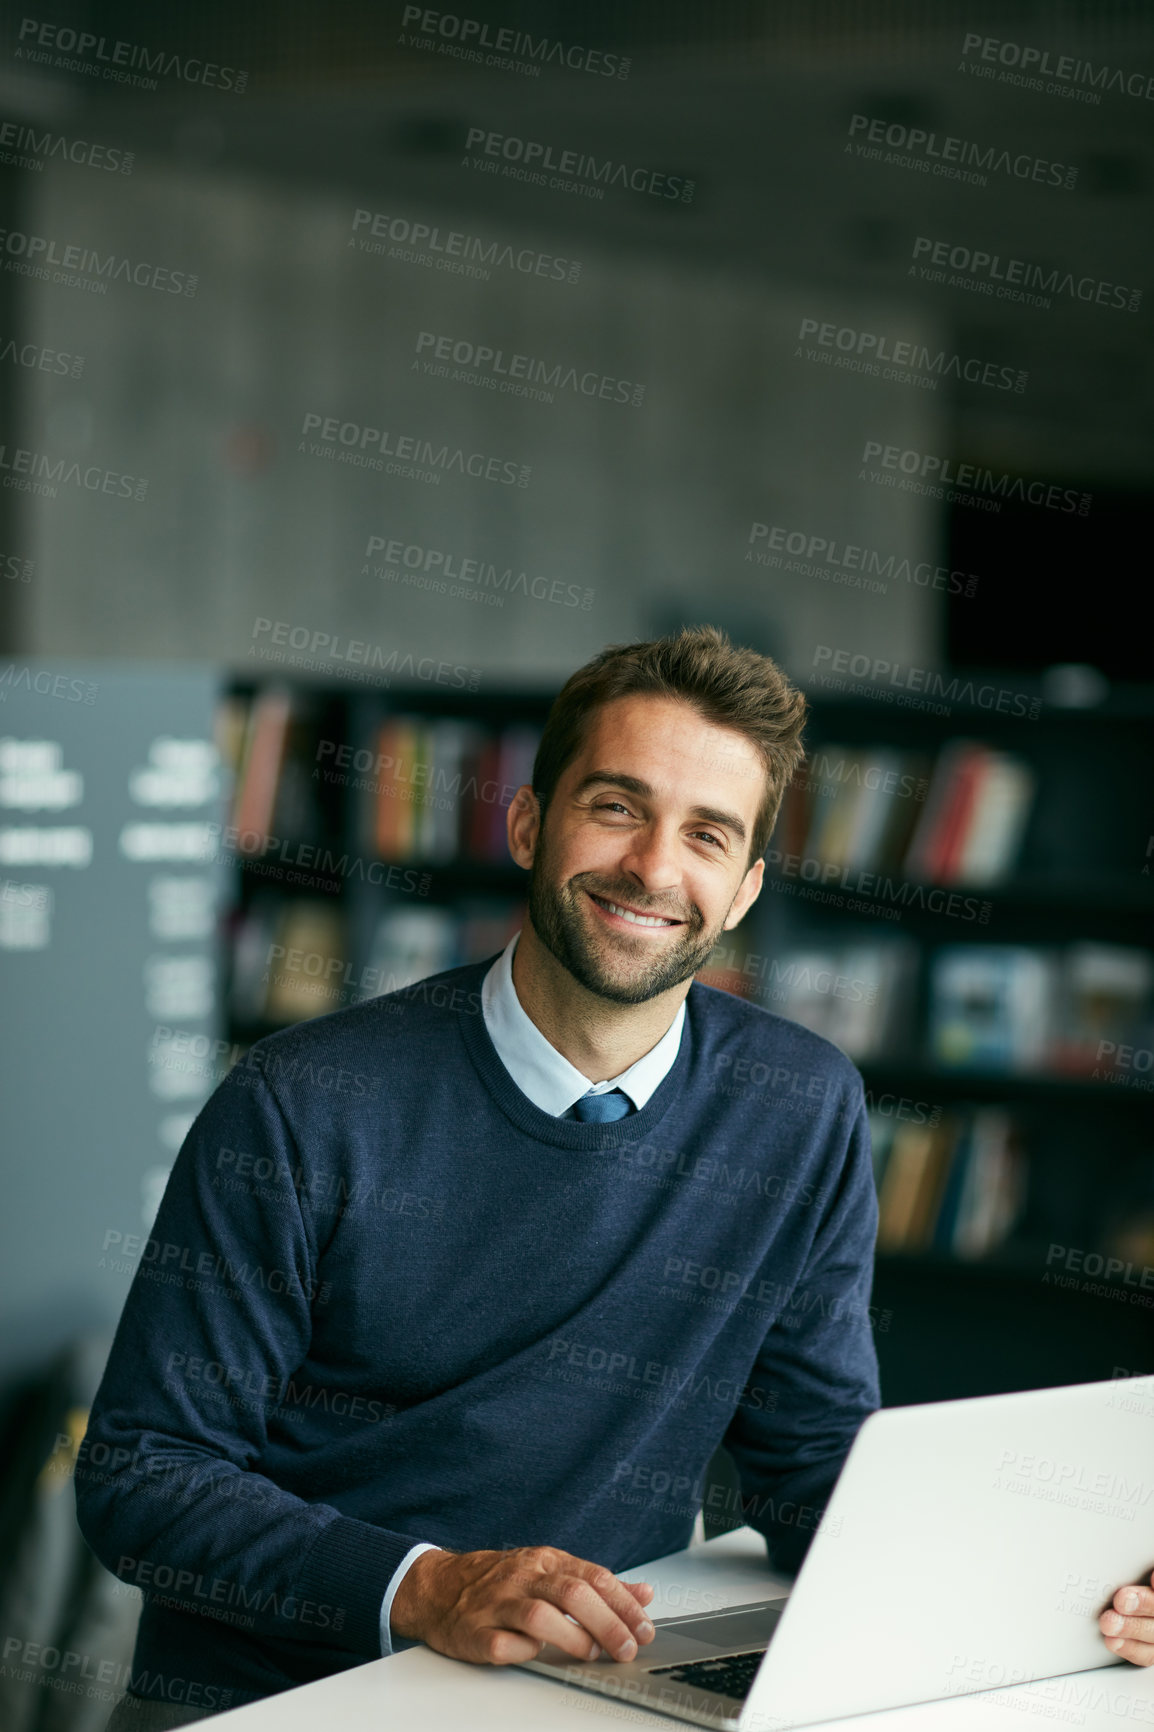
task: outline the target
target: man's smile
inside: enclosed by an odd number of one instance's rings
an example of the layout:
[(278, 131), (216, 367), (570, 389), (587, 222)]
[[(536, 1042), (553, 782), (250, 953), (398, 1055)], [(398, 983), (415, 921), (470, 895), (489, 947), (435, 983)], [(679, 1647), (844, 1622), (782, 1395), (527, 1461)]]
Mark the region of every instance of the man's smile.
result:
[(643, 913), (590, 892), (586, 892), (600, 913), (610, 924), (620, 928), (627, 927), (633, 930), (661, 931), (682, 925), (682, 921), (669, 917)]

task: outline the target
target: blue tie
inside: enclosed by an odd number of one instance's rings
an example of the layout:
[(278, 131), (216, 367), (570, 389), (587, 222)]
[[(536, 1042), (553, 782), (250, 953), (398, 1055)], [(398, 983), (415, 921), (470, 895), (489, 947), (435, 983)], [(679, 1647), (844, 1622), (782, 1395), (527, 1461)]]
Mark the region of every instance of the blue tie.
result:
[(619, 1088), (601, 1093), (588, 1092), (573, 1105), (566, 1116), (574, 1118), (582, 1122), (606, 1122), (622, 1118), (634, 1110), (631, 1101)]

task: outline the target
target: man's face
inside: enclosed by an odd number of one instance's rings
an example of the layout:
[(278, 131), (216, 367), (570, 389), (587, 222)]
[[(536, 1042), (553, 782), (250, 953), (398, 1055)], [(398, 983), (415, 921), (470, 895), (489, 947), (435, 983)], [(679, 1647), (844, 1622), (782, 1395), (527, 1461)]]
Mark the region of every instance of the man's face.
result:
[[(528, 916), (541, 943), (588, 990), (618, 1003), (641, 1003), (693, 976), (715, 948), (721, 932), (736, 925), (760, 889), (764, 863), (745, 869), (750, 837), (765, 785), (765, 771), (754, 745), (740, 732), (710, 723), (686, 702), (650, 695), (616, 699), (595, 714), (584, 746), (560, 778), (543, 824), (522, 832), (511, 820), (510, 835), (525, 835), (532, 853)], [(638, 924), (634, 914), (658, 923)]]

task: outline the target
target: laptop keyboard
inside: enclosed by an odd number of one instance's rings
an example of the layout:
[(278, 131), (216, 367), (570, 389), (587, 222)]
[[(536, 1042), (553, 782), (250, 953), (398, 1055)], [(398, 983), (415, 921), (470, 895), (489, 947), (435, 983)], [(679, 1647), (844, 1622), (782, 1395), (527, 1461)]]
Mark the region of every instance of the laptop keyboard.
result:
[(746, 1697), (766, 1652), (765, 1647), (748, 1652), (721, 1658), (651, 1669), (648, 1676), (668, 1675), (676, 1682), (685, 1683), (741, 1701)]

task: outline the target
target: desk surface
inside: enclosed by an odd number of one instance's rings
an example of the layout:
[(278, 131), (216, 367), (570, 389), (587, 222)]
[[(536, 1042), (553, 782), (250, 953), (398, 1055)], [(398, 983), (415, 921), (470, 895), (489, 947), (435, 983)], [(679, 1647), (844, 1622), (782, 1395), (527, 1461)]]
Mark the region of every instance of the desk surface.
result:
[[(419, 1646), (216, 1717), (205, 1723), (224, 1732), (314, 1732), (327, 1726), (353, 1732), (462, 1732), (593, 1732), (593, 1718), (606, 1722), (606, 1732), (625, 1722), (655, 1732), (687, 1725), (660, 1713), (621, 1707), (613, 1700), (513, 1667), (487, 1667), (454, 1661), (426, 1647)], [(821, 1724), (841, 1732), (855, 1726), (873, 1732), (1021, 1732), (1029, 1724), (1079, 1728), (1081, 1732), (1123, 1732), (1154, 1723), (1154, 1668), (1114, 1665), (1053, 1679)], [(653, 1616), (673, 1616), (772, 1596), (786, 1585), (767, 1570), (764, 1539), (747, 1527), (622, 1573), (629, 1579), (650, 1581), (656, 1591), (649, 1609)], [(831, 1663), (836, 1661), (836, 1622), (844, 1608), (831, 1613)]]

